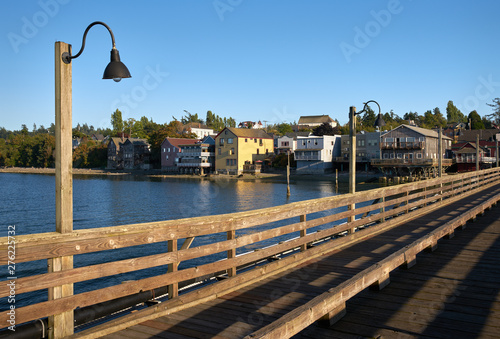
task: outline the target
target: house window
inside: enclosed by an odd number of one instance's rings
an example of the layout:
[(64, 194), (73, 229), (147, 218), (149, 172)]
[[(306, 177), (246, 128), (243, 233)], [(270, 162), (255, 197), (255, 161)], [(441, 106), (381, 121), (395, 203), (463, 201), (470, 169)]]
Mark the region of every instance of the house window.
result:
[(422, 159), (422, 153), (416, 153), (416, 158), (418, 159)]
[(393, 159), (395, 158), (395, 154), (393, 152), (391, 155), (390, 153), (390, 158)]
[(424, 140), (425, 142), (425, 137), (419, 137), (419, 141), (423, 142)]
[(228, 144), (233, 144), (233, 138), (228, 138), (227, 141)]
[(383, 155), (384, 159), (389, 159), (389, 154), (385, 153), (387, 154), (384, 154), (384, 157)]
[(223, 146), (224, 144), (224, 138), (220, 138), (219, 143), (220, 146)]
[(248, 140), (249, 139), (245, 138), (245, 142), (248, 142)]
[(221, 148), (218, 148), (218, 155), (221, 155)]
[(403, 158), (401, 153), (398, 153), (397, 155), (397, 159), (402, 159)]
[(235, 148), (231, 148), (230, 154), (233, 155), (235, 154)]
[(166, 148), (163, 148), (163, 152), (165, 153), (166, 152)]
[(260, 154), (260, 149), (257, 149), (257, 154)]

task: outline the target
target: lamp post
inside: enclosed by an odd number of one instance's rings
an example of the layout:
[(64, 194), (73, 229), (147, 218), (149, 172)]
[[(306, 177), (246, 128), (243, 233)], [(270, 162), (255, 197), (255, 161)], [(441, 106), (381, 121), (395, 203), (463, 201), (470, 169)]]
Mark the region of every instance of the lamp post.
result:
[[(112, 41), (111, 60), (104, 72), (103, 79), (112, 79), (117, 82), (124, 78), (130, 78), (131, 76), (126, 66), (121, 62), (112, 31), (105, 23), (96, 21), (89, 25), (85, 31), (81, 49), (75, 56), (71, 55), (71, 45), (60, 41), (55, 43), (55, 116), (56, 138), (56, 169), (55, 173), (56, 187), (56, 232), (63, 233), (73, 232), (73, 203), (72, 162), (72, 68), (71, 61), (81, 55), (85, 46), (86, 36), (90, 28), (97, 24), (105, 26), (111, 35)], [(49, 338), (60, 338), (72, 334), (74, 325), (73, 310), (49, 317)], [(49, 273), (73, 268), (73, 256), (68, 256), (49, 259), (48, 265)], [(50, 300), (73, 295), (73, 284), (67, 284), (48, 289)]]
[[(356, 108), (353, 106), (350, 107), (349, 114), (349, 141), (350, 145), (349, 162), (349, 193), (355, 193), (356, 189), (356, 116), (365, 112), (367, 108), (369, 103), (376, 103), (379, 109), (379, 114), (377, 118), (376, 123), (380, 127), (386, 124), (385, 123), (382, 118), (379, 104), (375, 100), (371, 100), (364, 103), (364, 107), (360, 112), (356, 112)], [(355, 210), (355, 203), (348, 206), (350, 210)], [(347, 220), (350, 222), (356, 220), (354, 215)], [(350, 229), (350, 233), (354, 233), (354, 229)]]

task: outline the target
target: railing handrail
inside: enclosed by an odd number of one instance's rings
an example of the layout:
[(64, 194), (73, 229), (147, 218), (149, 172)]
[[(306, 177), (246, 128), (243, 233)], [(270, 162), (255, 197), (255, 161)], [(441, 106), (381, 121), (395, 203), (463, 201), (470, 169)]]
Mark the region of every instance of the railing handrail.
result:
[[(168, 272), (162, 275), (95, 290), (19, 308), (16, 320), (20, 323), (71, 310), (75, 304), (81, 307), (135, 293), (139, 291), (161, 287), (163, 280), (174, 286), (180, 282), (215, 273), (222, 270), (236, 272), (236, 267), (269, 257), (290, 250), (301, 248), (304, 252), (309, 243), (382, 220), (409, 212), (412, 208), (436, 202), (436, 194), (445, 199), (499, 180), (497, 168), (476, 172), (472, 172), (356, 193), (296, 202), (285, 205), (250, 211), (164, 221), (78, 230), (64, 234), (53, 232), (16, 236), (16, 263), (50, 258), (57, 256), (69, 256), (158, 242), (190, 239), (186, 244), (196, 237), (225, 232), (228, 239), (192, 248), (187, 245), (169, 252), (76, 268), (66, 271), (42, 274), (18, 279), (15, 292), (22, 293), (163, 265), (176, 265), (180, 262), (228, 250), (227, 259), (181, 270)], [(239, 248), (267, 239), (271, 239), (298, 231), (302, 232), (299, 238), (282, 243), (240, 256), (229, 255)], [(236, 231), (289, 219), (286, 225), (260, 230), (254, 233), (243, 233), (236, 237)], [(341, 223), (314, 233), (306, 233), (310, 228), (341, 221), (360, 214), (368, 216), (349, 223)], [(4, 265), (8, 263), (8, 238), (3, 236), (0, 240), (0, 260)], [(334, 213), (314, 219), (306, 219), (306, 215), (335, 209)], [(7, 286), (0, 286), (0, 294), (5, 297), (9, 292)], [(384, 201), (366, 206), (361, 205), (380, 198)], [(8, 316), (6, 310), (0, 316), (4, 325)], [(356, 204), (356, 209), (348, 210), (347, 205)], [(300, 221), (289, 220), (300, 216)]]

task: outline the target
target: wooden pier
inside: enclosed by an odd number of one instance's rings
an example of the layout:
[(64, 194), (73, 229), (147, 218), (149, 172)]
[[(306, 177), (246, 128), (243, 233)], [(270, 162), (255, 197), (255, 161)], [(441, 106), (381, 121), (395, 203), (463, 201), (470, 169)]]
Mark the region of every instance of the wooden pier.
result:
[[(301, 202), (254, 211), (179, 220), (74, 231), (66, 234), (48, 233), (18, 238), (17, 261), (26, 261), (66, 256), (164, 241), (168, 243), (168, 252), (18, 279), (18, 293), (36, 290), (168, 264), (170, 269), (165, 274), (82, 293), (20, 308), (16, 316), (21, 321), (29, 321), (143, 291), (169, 285), (170, 299), (74, 334), (71, 338), (219, 338), (360, 337), (392, 337), (397, 338), (429, 336), (433, 331), (470, 333), (475, 337), (494, 337), (498, 331), (499, 278), (494, 266), (498, 264), (498, 208), (496, 204), (500, 197), (500, 170), (491, 169), (351, 194)], [(226, 259), (179, 270), (179, 262), (227, 251)], [(195, 237), (224, 233), (224, 238), (207, 245), (189, 248)], [(179, 283), (205, 280), (218, 276), (218, 281), (179, 293)], [(237, 256), (235, 250), (268, 239), (276, 239), (275, 245), (263, 247)], [(280, 237), (287, 234), (298, 234), (283, 242)], [(464, 230), (458, 230), (474, 219), (479, 220)], [(470, 308), (473, 312), (470, 321), (464, 321)], [(6, 287), (0, 287), (3, 297), (9, 293)], [(452, 324), (468, 326), (466, 332)], [(4, 325), (8, 317), (5, 312), (1, 314)], [(491, 224), (482, 221), (491, 214)], [(6, 264), (6, 249), (0, 258)], [(6, 247), (6, 239), (1, 239), (0, 246)], [(354, 211), (346, 208), (354, 203)], [(477, 217), (487, 210), (486, 217)], [(464, 299), (457, 305), (452, 302)]]

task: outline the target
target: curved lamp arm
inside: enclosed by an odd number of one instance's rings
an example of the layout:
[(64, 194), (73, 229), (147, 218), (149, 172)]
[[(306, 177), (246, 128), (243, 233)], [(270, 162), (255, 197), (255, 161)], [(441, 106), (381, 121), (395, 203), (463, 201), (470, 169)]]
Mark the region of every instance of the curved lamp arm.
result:
[(69, 53), (67, 52), (63, 53), (62, 58), (64, 62), (68, 64), (71, 63), (71, 60), (76, 58), (80, 56), (84, 50), (86, 41), (86, 37), (90, 29), (94, 26), (98, 24), (102, 25), (107, 28), (111, 36), (112, 42), (112, 49), (116, 49), (115, 40), (113, 33), (109, 26), (103, 22), (99, 21), (98, 21), (91, 23), (86, 29), (83, 36), (81, 49), (80, 50), (77, 54), (73, 56)]
[(381, 114), (381, 111), (380, 106), (375, 100), (371, 100), (366, 102), (365, 101), (363, 109), (360, 111), (354, 114), (357, 115), (358, 115), (365, 112), (367, 108), (369, 103), (373, 102), (374, 103), (378, 106), (379, 110), (379, 114)]

